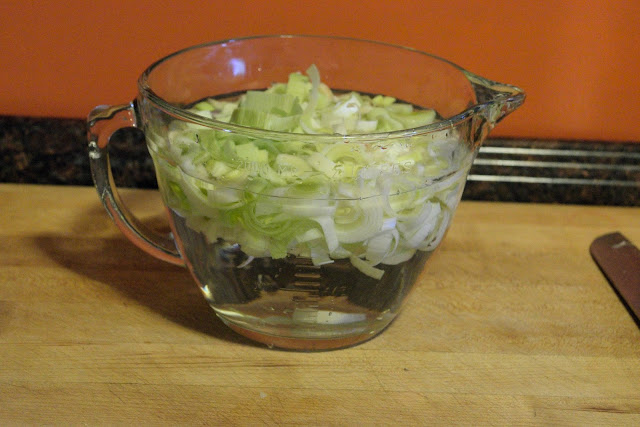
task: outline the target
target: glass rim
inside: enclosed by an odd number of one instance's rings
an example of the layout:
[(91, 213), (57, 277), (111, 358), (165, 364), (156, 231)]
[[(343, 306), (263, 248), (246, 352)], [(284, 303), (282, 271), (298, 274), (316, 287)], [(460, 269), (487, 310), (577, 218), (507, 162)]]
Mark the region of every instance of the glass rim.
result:
[(372, 40), (341, 36), (317, 35), (278, 34), (274, 35), (258, 35), (225, 39), (193, 45), (173, 52), (159, 59), (146, 68), (138, 80), (138, 90), (141, 95), (163, 111), (176, 119), (192, 123), (219, 131), (241, 134), (252, 137), (274, 140), (294, 140), (320, 142), (332, 142), (343, 141), (364, 142), (403, 138), (409, 138), (446, 130), (450, 130), (469, 119), (489, 102), (477, 103), (450, 117), (427, 125), (387, 132), (358, 133), (346, 134), (330, 133), (311, 134), (269, 130), (235, 124), (201, 116), (184, 108), (178, 107), (165, 100), (150, 87), (148, 80), (154, 69), (169, 59), (190, 51), (212, 46), (256, 39), (318, 39), (351, 41), (400, 49), (421, 55), (425, 55), (454, 67), (464, 74), (468, 78), (475, 75), (462, 67), (450, 61), (440, 57), (417, 49), (396, 44)]

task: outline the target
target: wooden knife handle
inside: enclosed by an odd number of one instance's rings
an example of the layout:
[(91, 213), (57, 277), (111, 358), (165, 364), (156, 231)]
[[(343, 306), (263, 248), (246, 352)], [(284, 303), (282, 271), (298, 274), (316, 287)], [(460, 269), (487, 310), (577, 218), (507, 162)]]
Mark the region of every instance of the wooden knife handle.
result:
[(603, 272), (622, 301), (630, 312), (636, 322), (640, 325), (640, 250), (635, 246), (624, 236), (620, 232), (615, 232), (598, 237), (594, 240), (590, 247), (590, 253)]

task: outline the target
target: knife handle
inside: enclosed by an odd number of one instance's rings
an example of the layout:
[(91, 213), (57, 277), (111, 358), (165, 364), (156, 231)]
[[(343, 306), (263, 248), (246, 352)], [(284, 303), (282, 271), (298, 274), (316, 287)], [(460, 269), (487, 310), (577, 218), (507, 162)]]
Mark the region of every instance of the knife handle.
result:
[(636, 322), (640, 325), (640, 250), (618, 231), (595, 238), (590, 247), (590, 253)]

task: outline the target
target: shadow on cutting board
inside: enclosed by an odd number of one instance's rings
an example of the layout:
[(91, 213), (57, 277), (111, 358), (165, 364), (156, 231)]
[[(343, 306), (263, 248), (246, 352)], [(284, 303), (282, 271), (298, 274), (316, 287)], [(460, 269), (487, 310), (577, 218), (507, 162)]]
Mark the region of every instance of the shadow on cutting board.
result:
[[(74, 223), (69, 225), (74, 234), (65, 236), (53, 235), (37, 236), (37, 244), (48, 257), (63, 267), (109, 286), (140, 305), (145, 306), (169, 320), (201, 333), (232, 342), (255, 346), (256, 344), (232, 331), (221, 322), (206, 301), (186, 268), (175, 266), (157, 259), (139, 249), (123, 236), (112, 233), (117, 229), (96, 197), (96, 206), (88, 211), (79, 211)], [(152, 229), (161, 230), (169, 227), (163, 212), (159, 210), (160, 214), (139, 216), (140, 221)], [(136, 213), (136, 207), (147, 205), (152, 202), (147, 198), (156, 198), (150, 190), (149, 195), (136, 193), (136, 198), (126, 198), (124, 202), (129, 205), (132, 212)], [(105, 237), (83, 238), (83, 234), (94, 236), (104, 234)]]

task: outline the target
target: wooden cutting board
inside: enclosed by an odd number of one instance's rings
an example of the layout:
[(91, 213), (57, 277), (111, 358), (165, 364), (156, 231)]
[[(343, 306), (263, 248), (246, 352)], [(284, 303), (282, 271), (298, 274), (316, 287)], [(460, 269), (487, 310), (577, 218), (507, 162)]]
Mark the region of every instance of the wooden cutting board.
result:
[[(298, 353), (273, 350), (254, 344), (230, 331), (217, 320), (184, 269), (157, 261), (130, 244), (109, 221), (93, 188), (14, 185), (0, 186), (0, 424), (156, 424), (305, 425), (570, 424), (640, 425), (640, 331), (588, 254), (589, 243), (598, 235), (617, 230), (640, 244), (640, 208), (629, 208), (463, 202), (445, 242), (431, 260), (399, 318), (380, 336), (355, 348), (321, 353)], [(150, 227), (166, 227), (156, 192), (132, 190), (122, 193), (126, 202)]]

